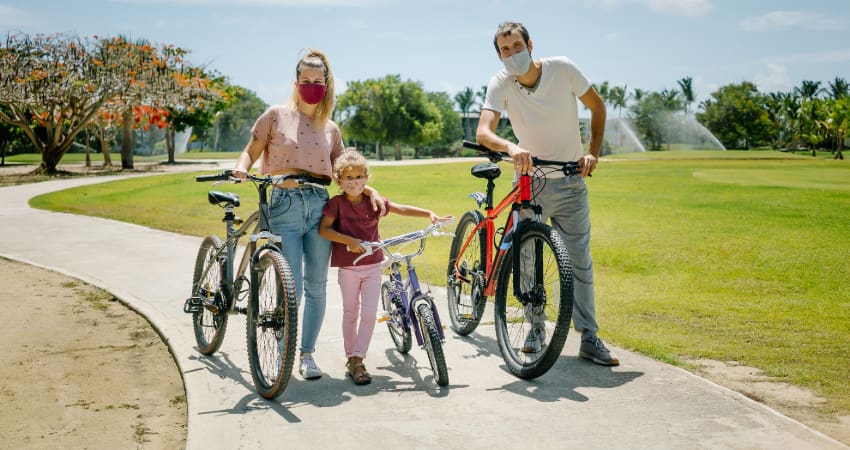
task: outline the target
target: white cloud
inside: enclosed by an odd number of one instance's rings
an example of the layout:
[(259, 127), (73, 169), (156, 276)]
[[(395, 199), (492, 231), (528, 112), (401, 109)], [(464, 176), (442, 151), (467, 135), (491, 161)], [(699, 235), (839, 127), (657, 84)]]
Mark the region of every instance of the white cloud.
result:
[(779, 91), (783, 92), (788, 91), (793, 87), (793, 85), (788, 74), (787, 67), (779, 64), (767, 64), (764, 71), (755, 74), (754, 81), (756, 85), (761, 92), (774, 92)]
[(0, 26), (4, 26), (14, 28), (33, 24), (33, 20), (28, 13), (14, 7), (5, 5), (0, 5)]
[(664, 12), (676, 15), (693, 16), (691, 17), (706, 15), (713, 7), (709, 0), (645, 0), (645, 3), (653, 10)]
[(694, 17), (704, 15), (715, 7), (710, 0), (592, 0), (587, 3), (610, 9), (619, 7), (628, 4), (637, 4), (645, 6), (652, 10), (677, 15), (690, 16)]
[(801, 11), (773, 11), (760, 16), (745, 19), (740, 22), (740, 28), (745, 31), (759, 32), (762, 31), (771, 31), (794, 27), (812, 29), (839, 29), (843, 27), (842, 21), (811, 12)]
[(385, 4), (387, 0), (112, 0), (118, 3), (145, 4), (160, 3), (194, 5), (252, 5), (267, 6), (290, 7), (327, 7), (331, 6), (352, 7), (367, 7)]
[(831, 63), (850, 62), (850, 48), (845, 49), (818, 51), (807, 53), (794, 54), (770, 58), (764, 61), (768, 63), (785, 64), (803, 64), (826, 63)]

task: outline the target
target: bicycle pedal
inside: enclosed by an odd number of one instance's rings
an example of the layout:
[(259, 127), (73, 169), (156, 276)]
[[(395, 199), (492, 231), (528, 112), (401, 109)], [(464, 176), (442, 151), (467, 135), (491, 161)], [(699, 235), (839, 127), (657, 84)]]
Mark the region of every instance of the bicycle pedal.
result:
[(239, 307), (238, 306), (232, 309), (234, 314), (240, 314), (247, 315), (247, 307)]
[(471, 314), (459, 314), (458, 317), (463, 320), (473, 320), (474, 318), (475, 317)]
[(189, 314), (201, 312), (203, 310), (203, 306), (202, 299), (197, 297), (193, 297), (186, 300), (183, 307), (184, 313), (189, 313)]
[(378, 314), (376, 319), (377, 323), (382, 323), (387, 321), (391, 318), (388, 312), (384, 311), (384, 312)]

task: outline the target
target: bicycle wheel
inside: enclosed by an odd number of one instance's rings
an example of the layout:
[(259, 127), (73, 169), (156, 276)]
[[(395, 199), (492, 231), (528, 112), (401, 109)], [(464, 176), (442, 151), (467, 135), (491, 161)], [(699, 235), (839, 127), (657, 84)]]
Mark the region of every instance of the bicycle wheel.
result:
[(256, 389), (263, 398), (274, 399), (284, 391), (290, 379), (294, 363), (295, 355), (297, 327), (297, 303), (294, 291), (294, 278), (289, 265), (281, 253), (273, 250), (262, 250), (259, 258), (252, 268), (250, 305), (248, 309), (247, 330), (247, 344), (251, 375)]
[(424, 346), (427, 353), (436, 383), (440, 386), (446, 386), (449, 382), (447, 369), (440, 336), (432, 311), (431, 307), (428, 302), (419, 302), (416, 307), (416, 314), (418, 321), (418, 325), (423, 338)]
[(383, 282), (381, 289), (381, 296), (383, 308), (389, 315), (389, 319), (387, 321), (387, 325), (392, 339), (396, 348), (400, 353), (405, 354), (410, 351), (412, 344), (411, 333), (410, 328), (404, 326), (404, 312), (400, 298), (392, 295), (392, 282)]
[[(573, 298), (573, 274), (568, 254), (557, 232), (546, 224), (526, 220), (520, 224), (511, 247), (500, 264), (495, 302), (495, 322), (497, 339), (502, 356), (510, 372), (523, 379), (533, 379), (546, 373), (557, 360), (563, 348), (569, 329), (572, 314)], [(515, 252), (519, 252), (520, 259), (515, 259)], [(515, 284), (519, 284), (519, 289), (515, 289)]]
[(451, 246), (447, 274), (447, 297), (449, 314), (453, 330), (460, 335), (467, 335), (476, 329), (482, 318), (486, 306), (487, 298), (483, 295), (486, 259), (486, 237), (484, 230), (480, 230), (479, 236), (472, 239), (463, 253), (459, 254), (464, 241), (483, 219), (483, 215), (475, 209), (464, 214), (459, 222)]
[(192, 297), (200, 298), (207, 304), (213, 304), (212, 308), (205, 306), (199, 311), (192, 314), (194, 333), (199, 352), (205, 355), (210, 355), (218, 350), (223, 340), (227, 326), (228, 314), (225, 293), (221, 291), (222, 281), (224, 274), (223, 258), (227, 252), (221, 252), (224, 245), (220, 238), (214, 235), (205, 237), (200, 247), (196, 258), (193, 279)]

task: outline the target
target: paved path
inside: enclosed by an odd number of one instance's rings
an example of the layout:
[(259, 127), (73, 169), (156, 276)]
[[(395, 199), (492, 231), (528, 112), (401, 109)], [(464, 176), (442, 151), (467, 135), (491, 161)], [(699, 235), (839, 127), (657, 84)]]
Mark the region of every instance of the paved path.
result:
[(113, 180), (108, 177), (64, 180), (0, 188), (0, 256), (62, 272), (109, 291), (148, 318), (166, 339), (182, 372), (188, 398), (189, 426), (187, 448), (261, 449), (266, 448), (322, 449), (327, 448), (459, 448), (466, 449), (531, 448), (820, 449), (847, 449), (842, 444), (741, 395), (679, 369), (617, 348), (622, 365), (613, 369), (597, 366), (577, 358), (577, 335), (571, 334), (560, 360), (545, 376), (533, 381), (520, 380), (505, 372), (491, 326), (482, 326), (467, 338), (448, 332), (445, 348), (451, 384), (443, 389), (433, 383), (424, 351), (414, 348), (406, 357), (395, 352), (385, 326), (378, 325), (367, 362), (374, 381), (370, 386), (358, 387), (345, 378), (340, 326), (341, 302), (333, 271), (329, 280), (327, 316), (315, 356), (325, 375), (321, 380), (308, 382), (295, 375), (283, 395), (274, 403), (258, 398), (253, 388), (247, 364), (244, 321), (239, 316), (230, 322), (221, 351), (211, 358), (196, 353), (191, 322), (181, 309), (189, 292), (194, 258), (200, 239), (108, 220), (35, 210), (26, 206), (29, 198), (46, 192)]

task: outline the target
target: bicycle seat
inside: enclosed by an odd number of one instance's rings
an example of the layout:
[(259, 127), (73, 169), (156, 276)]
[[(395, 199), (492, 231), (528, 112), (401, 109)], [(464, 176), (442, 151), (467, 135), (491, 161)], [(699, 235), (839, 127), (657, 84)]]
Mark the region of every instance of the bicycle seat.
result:
[(221, 203), (229, 203), (236, 207), (240, 206), (240, 202), (239, 195), (235, 193), (229, 193), (217, 191), (209, 191), (208, 194), (208, 200), (210, 204), (217, 205)]
[(498, 164), (490, 162), (485, 163), (479, 163), (473, 166), (471, 170), (472, 175), (478, 178), (482, 178), (486, 179), (491, 180), (498, 178), (501, 174), (501, 170)]

